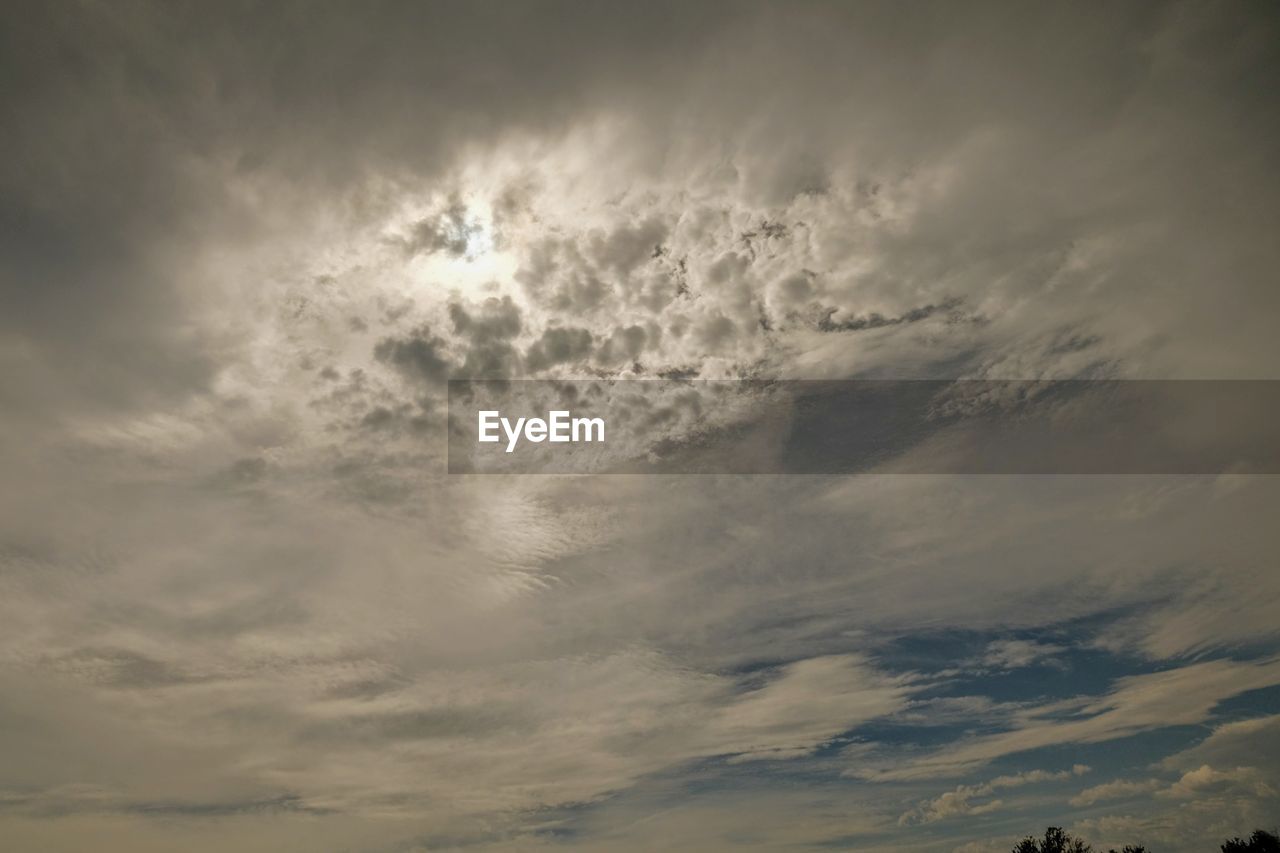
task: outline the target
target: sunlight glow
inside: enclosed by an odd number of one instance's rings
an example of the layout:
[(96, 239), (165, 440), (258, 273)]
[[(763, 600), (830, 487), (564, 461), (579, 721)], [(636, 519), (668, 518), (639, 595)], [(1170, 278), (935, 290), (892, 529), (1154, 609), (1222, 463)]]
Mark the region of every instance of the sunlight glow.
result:
[(455, 200), (442, 213), (439, 205), (430, 213), (415, 212), (407, 216), (402, 226), (396, 230), (408, 241), (421, 237), (422, 231), (427, 228), (428, 244), (414, 254), (408, 263), (413, 281), (425, 289), (439, 293), (457, 292), (464, 296), (475, 298), (493, 294), (511, 281), (517, 268), (517, 262), (513, 253), (497, 250), (491, 209), (486, 199), (469, 197), (464, 200)]

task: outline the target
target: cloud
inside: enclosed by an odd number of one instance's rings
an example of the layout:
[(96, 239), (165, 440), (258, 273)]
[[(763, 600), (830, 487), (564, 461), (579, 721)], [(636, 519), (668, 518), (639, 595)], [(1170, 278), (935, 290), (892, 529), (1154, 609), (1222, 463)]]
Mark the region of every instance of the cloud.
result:
[(997, 641), (989, 644), (981, 661), (987, 665), (1004, 669), (1013, 669), (1025, 667), (1046, 660), (1052, 665), (1054, 656), (1066, 650), (1061, 646), (1049, 643), (1014, 639)]
[(1075, 806), (1090, 806), (1098, 802), (1116, 799), (1124, 799), (1150, 793), (1160, 788), (1162, 783), (1157, 780), (1116, 780), (1087, 788), (1071, 798), (1070, 803)]
[(1203, 764), (1201, 767), (1184, 773), (1180, 779), (1166, 789), (1159, 792), (1160, 796), (1182, 799), (1194, 798), (1228, 789), (1238, 789), (1259, 798), (1280, 796), (1276, 789), (1270, 787), (1263, 781), (1264, 773), (1255, 768), (1243, 767), (1219, 770)]
[(444, 252), (454, 257), (462, 257), (468, 253), (471, 241), (478, 235), (481, 228), (468, 218), (466, 206), (460, 198), (454, 197), (444, 211), (422, 219), (413, 224), (408, 235), (403, 241), (405, 251), (410, 254)]
[(632, 272), (636, 267), (660, 254), (663, 240), (668, 236), (667, 225), (656, 217), (650, 217), (645, 220), (634, 224), (623, 224), (606, 235), (594, 234), (590, 236), (590, 254), (598, 267), (611, 269), (623, 277)]
[[(990, 796), (996, 791), (1051, 781), (1059, 781), (1083, 775), (1092, 769), (1085, 765), (1077, 764), (1068, 770), (1054, 772), (1042, 770), (1028, 771), (1016, 774), (999, 776), (978, 785), (962, 785), (935, 798), (918, 804), (915, 808), (902, 814), (897, 821), (900, 826), (907, 826), (931, 823), (948, 818), (967, 815), (980, 815), (995, 811), (1004, 806), (1004, 801)], [(980, 798), (991, 798), (978, 802), (973, 801)]]
[(998, 757), (1061, 744), (1104, 742), (1159, 728), (1204, 722), (1219, 702), (1244, 691), (1277, 683), (1277, 661), (1273, 659), (1250, 664), (1219, 661), (1193, 664), (1161, 672), (1122, 678), (1105, 694), (1034, 705), (1013, 715), (1010, 730), (960, 740), (906, 766), (850, 771), (886, 779), (911, 779), (977, 767)]
[(725, 709), (717, 722), (715, 738), (725, 738), (723, 751), (737, 753), (745, 757), (786, 758), (804, 754), (857, 724), (888, 714), (900, 707), (908, 686), (880, 676), (856, 655), (811, 658), (788, 665), (778, 678), (759, 690), (748, 693)]
[(325, 810), (307, 807), (296, 796), (284, 795), (248, 800), (228, 800), (209, 802), (188, 802), (173, 800), (129, 800), (108, 789), (89, 785), (66, 785), (35, 792), (9, 793), (0, 792), (0, 812), (43, 818), (59, 818), (90, 813), (178, 818), (220, 818), (243, 815), (287, 813), (325, 815)]
[(491, 297), (482, 304), (478, 312), (474, 314), (461, 304), (456, 302), (450, 304), (449, 312), (455, 334), (462, 335), (477, 344), (486, 344), (496, 340), (506, 340), (516, 337), (522, 330), (521, 311), (508, 294), (499, 299)]
[(529, 349), (526, 355), (526, 363), (530, 371), (542, 371), (558, 365), (585, 361), (591, 354), (594, 342), (591, 332), (584, 328), (571, 328), (553, 327), (544, 331), (542, 335)]
[[(1128, 376), (1241, 378), (1274, 374), (1278, 188), (1273, 174), (1275, 18), (1254, 9), (1176, 3), (1091, 9), (924, 4), (911, 16), (836, 4), (551, 4), (528, 6), (27, 7), (3, 12), (0, 89), (7, 131), (0, 143), (0, 744), (5, 837), (22, 849), (407, 849), (436, 846), (736, 849), (752, 846), (953, 847), (973, 834), (963, 817), (1023, 808), (1015, 793), (1070, 771), (1033, 771), (959, 785), (997, 760), (1049, 747), (1101, 744), (1179, 726), (1214, 726), (1204, 741), (1172, 755), (1160, 737), (1126, 742), (1168, 784), (1097, 831), (1148, 831), (1173, 852), (1265, 813), (1278, 782), (1257, 761), (1274, 739), (1273, 718), (1222, 720), (1267, 710), (1257, 691), (1277, 684), (1273, 479), (1005, 478), (449, 477), (442, 473), (447, 378), (564, 375), (787, 378)], [(700, 411), (748, 422), (691, 394), (633, 407), (632, 416), (679, 439)], [(1081, 791), (1097, 807), (1122, 780)], [(914, 802), (910, 831), (893, 823)]]
[(864, 316), (835, 319), (839, 309), (835, 308), (824, 308), (819, 310), (816, 326), (819, 331), (828, 332), (837, 332), (860, 331), (917, 322), (925, 320), (942, 311), (948, 311), (958, 306), (959, 301), (949, 301), (941, 304), (931, 304), (913, 309), (895, 317), (886, 317), (877, 313)]
[(1271, 747), (1280, 743), (1280, 715), (1269, 715), (1226, 723), (1216, 726), (1204, 740), (1191, 748), (1165, 758), (1161, 765), (1169, 769), (1194, 770), (1206, 763), (1222, 766), (1246, 765), (1254, 762), (1258, 756), (1271, 753)]
[(380, 341), (375, 348), (374, 354), (377, 359), (390, 364), (412, 379), (435, 385), (443, 383), (450, 373), (451, 364), (445, 353), (445, 343), (428, 329), (424, 327), (402, 337), (388, 337)]

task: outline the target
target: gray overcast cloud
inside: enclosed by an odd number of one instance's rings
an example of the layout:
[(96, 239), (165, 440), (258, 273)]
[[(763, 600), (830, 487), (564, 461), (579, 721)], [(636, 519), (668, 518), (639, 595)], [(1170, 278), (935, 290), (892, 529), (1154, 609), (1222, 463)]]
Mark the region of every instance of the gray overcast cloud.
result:
[[(58, 3), (10, 2), (0, 14), (0, 848), (24, 851), (794, 850), (1008, 851), (1020, 837), (1060, 825), (1101, 849), (1142, 843), (1155, 853), (1190, 853), (1280, 822), (1280, 597), (1275, 476), (448, 476), (445, 465), (447, 379), (487, 379), (1280, 379), (1280, 103), (1280, 12), (1272, 2), (1072, 3)], [(655, 438), (708, 409), (693, 391), (651, 420)]]

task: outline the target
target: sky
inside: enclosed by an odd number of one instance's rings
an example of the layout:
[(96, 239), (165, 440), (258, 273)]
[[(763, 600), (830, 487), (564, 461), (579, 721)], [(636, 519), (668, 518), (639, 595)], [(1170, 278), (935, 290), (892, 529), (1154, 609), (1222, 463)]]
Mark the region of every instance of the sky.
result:
[(462, 475), (445, 467), (448, 379), (1280, 379), (1279, 13), (1271, 2), (1073, 3), (77, 3), (9, 3), (0, 14), (0, 765), (0, 846), (17, 851), (810, 850), (997, 852), (1052, 823), (1096, 845), (1190, 853), (1280, 822), (1279, 478), (1231, 471), (1213, 475)]

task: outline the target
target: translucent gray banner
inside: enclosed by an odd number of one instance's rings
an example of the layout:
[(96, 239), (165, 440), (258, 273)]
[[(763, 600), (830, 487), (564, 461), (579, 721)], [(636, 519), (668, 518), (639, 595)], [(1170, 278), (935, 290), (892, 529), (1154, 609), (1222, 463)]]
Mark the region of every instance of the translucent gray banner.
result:
[(454, 474), (634, 473), (829, 474), (866, 473), (1005, 474), (1280, 474), (1280, 382), (1265, 380), (1094, 380), (1028, 381), (966, 380), (718, 381), (717, 380), (454, 380), (449, 383), (448, 470)]

